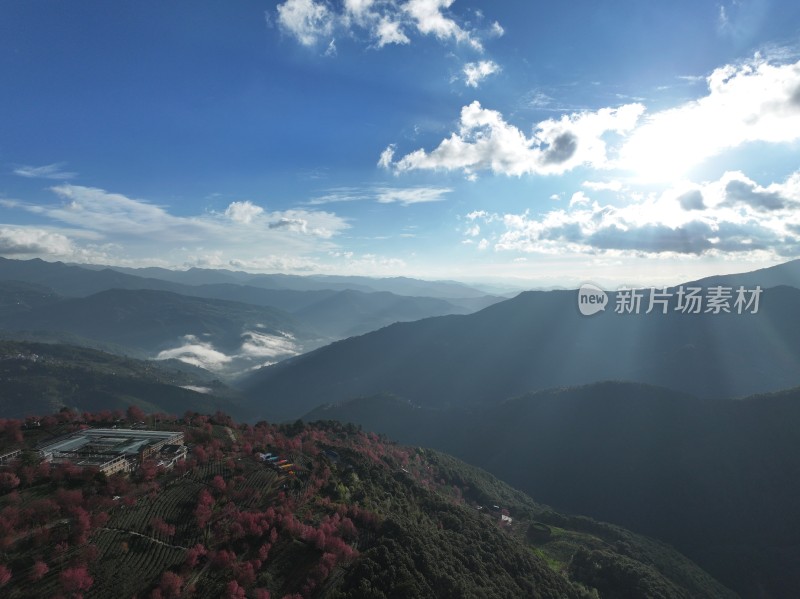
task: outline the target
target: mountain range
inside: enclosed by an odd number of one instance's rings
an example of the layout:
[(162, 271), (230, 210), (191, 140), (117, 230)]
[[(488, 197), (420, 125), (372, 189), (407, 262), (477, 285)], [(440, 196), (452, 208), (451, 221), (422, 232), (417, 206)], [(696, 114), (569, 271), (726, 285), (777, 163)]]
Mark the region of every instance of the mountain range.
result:
[(185, 271), (160, 268), (129, 268), (114, 266), (105, 267), (93, 266), (92, 268), (109, 269), (139, 277), (157, 279), (190, 285), (223, 284), (228, 283), (262, 288), (301, 291), (336, 290), (353, 290), (367, 293), (376, 292), (388, 292), (397, 295), (446, 299), (480, 298), (490, 294), (486, 291), (455, 281), (427, 281), (406, 277), (391, 277), (379, 278), (362, 276), (316, 275), (260, 274), (220, 269), (191, 268)]
[[(148, 411), (181, 412), (194, 402), (208, 411), (223, 409), (247, 421), (348, 421), (412, 445), (437, 448), (477, 465), (559, 510), (605, 520), (671, 544), (740, 596), (791, 598), (800, 584), (800, 452), (800, 319), (800, 260), (749, 273), (712, 277), (664, 290), (641, 290), (640, 310), (622, 310), (634, 291), (598, 292), (591, 315), (584, 315), (578, 290), (528, 291), (506, 300), (448, 282), (258, 275), (228, 271), (118, 270), (0, 259), (0, 337), (25, 339), (27, 344), (9, 341), (0, 367), (2, 410), (19, 415), (61, 408), (142, 407)], [(618, 539), (612, 545), (549, 555), (572, 580), (598, 596), (705, 596), (689, 583), (658, 579), (670, 565), (635, 562), (643, 544)], [(675, 305), (690, 286), (703, 289), (703, 309), (682, 311)], [(161, 365), (60, 345), (66, 341), (129, 356), (159, 359)], [(440, 556), (421, 535), (391, 539)], [(735, 305), (738, 286), (752, 293), (760, 286), (759, 304)], [(370, 580), (391, 562), (385, 554), (361, 573)], [(570, 516), (547, 516), (539, 510), (534, 520), (552, 527)], [(725, 309), (713, 309), (713, 291), (730, 293)], [(239, 372), (235, 391), (214, 379)], [(728, 596), (709, 579), (699, 586)], [(458, 491), (468, 497), (474, 477)], [(650, 299), (668, 297), (666, 310)], [(48, 347), (30, 345), (34, 340), (56, 342)], [(285, 430), (304, 430), (302, 422), (295, 422)], [(416, 562), (407, 572), (428, 570)], [(647, 587), (645, 594), (620, 591)], [(36, 399), (21, 410), (25, 396)]]
[[(67, 341), (95, 346), (115, 347), (127, 354), (143, 358), (174, 357), (229, 377), (322, 346), (330, 341), (362, 333), (400, 321), (409, 321), (436, 315), (472, 312), (503, 299), (452, 282), (428, 282), (411, 279), (323, 278), (317, 280), (281, 275), (249, 275), (235, 272), (195, 269), (181, 272), (164, 269), (122, 269), (155, 276), (144, 277), (108, 268), (90, 268), (38, 260), (20, 261), (0, 258), (0, 328), (28, 339), (32, 335), (69, 335)], [(400, 295), (367, 287), (365, 281), (406, 292), (424, 289), (437, 297)], [(465, 297), (445, 299), (438, 297), (463, 293)]]
[[(393, 325), (358, 337), (346, 339), (258, 371), (242, 382), (242, 388), (264, 417), (287, 419), (299, 417), (318, 405), (387, 392), (427, 407), (472, 406), (497, 402), (532, 390), (591, 383), (600, 380), (617, 379), (663, 386), (707, 398), (741, 396), (800, 386), (800, 320), (795, 316), (800, 302), (800, 288), (781, 286), (763, 291), (758, 313), (660, 313), (620, 314), (611, 309), (586, 317), (577, 310), (578, 293), (570, 291), (527, 292), (469, 315), (440, 317)], [(615, 305), (617, 294), (611, 293), (608, 306)]]

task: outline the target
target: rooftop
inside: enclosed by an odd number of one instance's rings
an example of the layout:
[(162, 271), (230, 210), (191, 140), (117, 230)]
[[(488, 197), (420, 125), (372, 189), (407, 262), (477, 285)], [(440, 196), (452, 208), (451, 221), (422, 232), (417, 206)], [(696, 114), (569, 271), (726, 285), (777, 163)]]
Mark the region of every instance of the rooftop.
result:
[(161, 442), (170, 442), (174, 444), (183, 433), (176, 431), (162, 431), (96, 428), (78, 431), (69, 435), (40, 446), (39, 450), (44, 453), (65, 452), (72, 452), (109, 453), (132, 456), (141, 452), (145, 447)]

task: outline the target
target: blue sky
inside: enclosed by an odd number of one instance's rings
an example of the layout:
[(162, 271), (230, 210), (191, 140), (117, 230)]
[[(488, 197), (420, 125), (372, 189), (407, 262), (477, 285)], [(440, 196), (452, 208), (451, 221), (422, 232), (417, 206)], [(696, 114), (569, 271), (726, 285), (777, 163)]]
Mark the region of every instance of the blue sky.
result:
[(574, 285), (586, 280), (609, 284), (672, 283), (706, 274), (754, 269), (800, 256), (800, 4), (788, 1), (664, 2), (469, 2), (465, 0), (289, 0), (282, 2), (58, 2), (31, 0), (0, 3), (0, 256), (139, 266), (232, 268), (264, 272), (393, 275), (511, 282), (523, 285)]

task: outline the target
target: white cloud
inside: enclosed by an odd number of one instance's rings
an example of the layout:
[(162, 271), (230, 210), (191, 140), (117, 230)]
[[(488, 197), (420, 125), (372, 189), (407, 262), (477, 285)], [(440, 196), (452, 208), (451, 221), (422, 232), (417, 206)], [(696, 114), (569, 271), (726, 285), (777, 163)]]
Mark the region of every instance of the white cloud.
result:
[(238, 233), (252, 239), (262, 234), (265, 230), (285, 228), (292, 231), (325, 238), (329, 238), (348, 226), (344, 220), (330, 213), (317, 211), (297, 210), (279, 211), (268, 213), (258, 206), (249, 201), (231, 203), (222, 214), (210, 213), (192, 217), (180, 217), (171, 215), (164, 207), (154, 205), (142, 200), (132, 199), (120, 194), (106, 192), (102, 189), (70, 185), (62, 185), (51, 189), (68, 202), (59, 206), (35, 206), (36, 212), (57, 220), (103, 233), (111, 232), (129, 235), (161, 236), (166, 231), (174, 239), (201, 241), (216, 237), (229, 238), (231, 233), (230, 225), (241, 226)]
[(291, 34), (302, 44), (308, 46), (314, 45), (320, 37), (325, 37), (331, 35), (334, 25), (334, 16), (324, 3), (319, 3), (312, 0), (287, 0), (282, 4), (278, 5), (277, 9), (278, 15), (278, 21), (282, 28)]
[(636, 172), (645, 178), (672, 180), (690, 168), (726, 150), (754, 141), (773, 143), (791, 142), (800, 139), (800, 63), (775, 65), (757, 56), (753, 61), (738, 66), (728, 65), (717, 69), (707, 78), (708, 92), (705, 96), (677, 107), (652, 114), (632, 133), (621, 148), (618, 166)]
[(497, 73), (500, 69), (498, 64), (490, 60), (486, 60), (482, 61), (466, 63), (463, 69), (466, 85), (477, 89), (482, 80), (492, 74)]
[(682, 184), (659, 194), (652, 194), (641, 201), (631, 200), (623, 207), (593, 203), (580, 191), (575, 193), (568, 209), (553, 209), (535, 217), (528, 212), (520, 214), (499, 214), (483, 211), (470, 213), (466, 218), (484, 223), (484, 227), (496, 231), (494, 250), (560, 255), (570, 253), (590, 255), (605, 254), (614, 256), (637, 255), (668, 255), (758, 256), (775, 259), (797, 256), (800, 252), (800, 170), (781, 183), (762, 187), (739, 172), (727, 172), (718, 180), (701, 184)]
[(373, 201), (384, 204), (397, 203), (407, 206), (413, 204), (435, 202), (446, 200), (445, 195), (452, 192), (453, 188), (435, 187), (386, 187), (376, 186), (368, 188), (359, 188), (353, 187), (337, 188), (330, 190), (325, 194), (311, 200), (309, 205), (319, 205), (331, 203), (359, 201)]
[[(789, 64), (774, 64), (758, 55), (746, 64), (722, 66), (707, 77), (708, 92), (704, 97), (647, 115), (642, 103), (630, 103), (614, 108), (576, 111), (533, 124), (530, 137), (519, 127), (506, 121), (500, 112), (483, 107), (477, 101), (462, 107), (458, 129), (432, 150), (418, 149), (395, 160), (395, 147), (381, 155), (380, 165), (391, 166), (398, 172), (413, 170), (461, 170), (469, 179), (484, 170), (503, 175), (543, 174), (561, 174), (582, 165), (598, 169), (618, 169), (632, 173), (637, 181), (673, 181), (709, 158), (751, 142), (788, 143), (800, 140), (800, 61)], [(533, 103), (550, 102), (546, 96), (534, 94)]]
[(474, 211), (467, 214), (466, 218), (471, 221), (476, 221), (474, 220), (479, 219), (488, 220), (491, 215), (487, 211), (481, 210), (479, 211)]
[(730, 21), (728, 16), (727, 11), (724, 5), (720, 5), (718, 15), (718, 28), (723, 29), (727, 29), (730, 25)]
[[(259, 255), (246, 258), (235, 258), (226, 260), (220, 259), (216, 262), (216, 267), (232, 267), (239, 270), (262, 272), (317, 272), (323, 270), (323, 265), (315, 259), (303, 256), (279, 255)], [(183, 265), (189, 267), (196, 266), (200, 267), (203, 257), (197, 256), (194, 261), (188, 261)]]
[(234, 358), (213, 348), (212, 343), (201, 341), (194, 335), (187, 335), (182, 339), (183, 343), (178, 347), (161, 351), (156, 357), (157, 360), (175, 359), (211, 371), (222, 371)]
[(269, 257), (272, 262), (302, 268), (315, 263), (315, 255), (324, 255), (334, 246), (333, 239), (349, 227), (347, 221), (332, 212), (308, 209), (293, 209), (269, 212), (249, 201), (231, 202), (223, 212), (207, 212), (190, 216), (175, 216), (165, 207), (96, 188), (63, 184), (50, 189), (63, 201), (51, 204), (27, 203), (15, 199), (1, 202), (7, 208), (23, 210), (54, 222), (46, 234), (29, 227), (17, 227), (13, 236), (9, 233), (7, 250), (11, 252), (12, 243), (41, 256), (84, 262), (96, 260), (111, 264), (138, 263), (211, 265), (229, 268), (234, 263), (256, 263), (255, 257)]
[(378, 162), (378, 166), (382, 167), (387, 169), (391, 167), (395, 151), (395, 144), (390, 144), (385, 148), (381, 154)]
[(426, 35), (431, 34), (441, 40), (453, 39), (459, 42), (467, 42), (477, 50), (482, 50), (482, 45), (480, 41), (468, 32), (461, 28), (453, 19), (446, 16), (441, 10), (447, 9), (453, 4), (454, 0), (409, 0), (403, 8), (413, 19), (419, 32)]
[(706, 77), (698, 75), (683, 75), (676, 77), (680, 80), (692, 84), (698, 83), (706, 81)]
[(252, 222), (254, 218), (264, 213), (264, 209), (247, 200), (243, 202), (232, 202), (225, 211), (225, 215), (229, 217), (232, 220), (239, 223), (248, 224)]
[(375, 0), (344, 0), (345, 11), (359, 19), (363, 19), (369, 12), (375, 3)]
[(491, 34), (496, 37), (502, 37), (505, 33), (504, 28), (498, 23), (500, 22), (494, 21), (490, 29)]
[(406, 206), (413, 204), (444, 201), (444, 194), (452, 192), (452, 189), (444, 188), (431, 188), (422, 187), (418, 188), (407, 188), (403, 189), (385, 188), (377, 189), (377, 201), (380, 203), (400, 203)]
[(199, 339), (196, 335), (188, 334), (182, 337), (179, 346), (159, 352), (155, 359), (160, 360), (174, 359), (218, 373), (237, 374), (263, 365), (265, 357), (272, 363), (299, 354), (302, 350), (301, 346), (295, 342), (293, 336), (286, 334), (270, 334), (253, 331), (245, 331), (242, 335), (242, 342), (240, 347), (228, 354), (215, 348), (212, 341)]
[(401, 22), (393, 20), (386, 16), (382, 16), (375, 27), (374, 34), (378, 41), (378, 47), (382, 47), (391, 44), (404, 45), (409, 44), (411, 40), (403, 31)]
[[(411, 43), (410, 33), (435, 37), (443, 42), (466, 43), (476, 51), (483, 51), (480, 32), (465, 29), (448, 10), (455, 0), (345, 0), (339, 10), (330, 4), (311, 0), (287, 0), (277, 7), (277, 19), (282, 28), (304, 45), (313, 47), (320, 39), (340, 34), (357, 39), (360, 32), (366, 32), (366, 36), (378, 48), (393, 44), (402, 45)], [(496, 21), (485, 35), (498, 38), (503, 32), (502, 27)]]
[(70, 256), (74, 253), (74, 247), (69, 238), (62, 234), (36, 228), (8, 226), (0, 226), (0, 255), (7, 257), (36, 257), (41, 255)]
[(294, 341), (292, 337), (287, 335), (277, 335), (267, 334), (251, 331), (247, 331), (243, 336), (243, 343), (240, 350), (242, 356), (260, 358), (279, 359), (300, 354), (299, 347)]
[(170, 216), (164, 208), (139, 200), (131, 199), (121, 194), (109, 193), (101, 189), (66, 184), (50, 188), (66, 202), (55, 206), (39, 206), (35, 211), (65, 223), (106, 233), (117, 232), (148, 234), (157, 234), (167, 228), (181, 229), (182, 219)]
[(590, 199), (583, 191), (578, 191), (573, 193), (569, 202), (569, 207), (587, 205), (590, 203)]
[(41, 178), (59, 180), (66, 180), (76, 177), (78, 173), (63, 171), (64, 163), (56, 163), (37, 167), (31, 166), (20, 166), (14, 169), (14, 173), (20, 176), (28, 178)]
[(206, 394), (210, 394), (214, 391), (211, 388), (207, 387), (191, 385), (180, 385), (181, 388), (185, 389), (199, 393)]
[(408, 274), (406, 262), (402, 259), (370, 253), (358, 254), (351, 251), (332, 251), (329, 255), (336, 260), (331, 266), (332, 270), (338, 274), (354, 274), (368, 276), (382, 276), (404, 274)]
[(484, 108), (476, 101), (462, 108), (459, 131), (441, 142), (439, 146), (429, 153), (420, 148), (392, 164), (399, 171), (420, 170), (461, 170), (469, 175), (481, 170), (490, 170), (496, 174), (519, 176), (525, 174), (559, 174), (583, 164), (603, 168), (608, 161), (604, 136), (608, 133), (625, 133), (633, 128), (644, 109), (641, 104), (628, 104), (615, 109), (606, 108), (593, 112), (583, 112), (543, 121), (537, 124), (530, 139), (516, 127), (506, 122), (499, 112)]
[(617, 180), (613, 180), (609, 181), (586, 181), (582, 182), (582, 186), (595, 191), (613, 191), (617, 192), (623, 190), (623, 184)]
[(277, 211), (269, 214), (266, 221), (268, 229), (273, 231), (277, 229), (321, 239), (330, 239), (345, 229), (350, 227), (345, 220), (332, 213), (319, 211), (312, 211), (300, 209), (292, 209), (283, 211)]
[(325, 52), (325, 56), (330, 56), (332, 57), (337, 55), (337, 49), (335, 41), (335, 39), (331, 39)]

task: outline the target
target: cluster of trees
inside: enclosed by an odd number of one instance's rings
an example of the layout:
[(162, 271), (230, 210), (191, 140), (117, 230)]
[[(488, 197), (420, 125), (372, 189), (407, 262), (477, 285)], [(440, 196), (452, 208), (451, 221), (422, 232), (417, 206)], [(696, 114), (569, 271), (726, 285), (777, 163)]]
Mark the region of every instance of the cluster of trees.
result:
[[(131, 482), (119, 475), (105, 477), (89, 470), (83, 470), (64, 464), (51, 468), (47, 465), (25, 465), (20, 461), (14, 465), (20, 472), (21, 480), (17, 486), (2, 497), (0, 513), (0, 548), (6, 556), (17, 554), (25, 557), (10, 560), (5, 565), (0, 580), (5, 578), (7, 584), (16, 573), (19, 579), (34, 582), (41, 580), (53, 569), (57, 569), (60, 589), (66, 596), (75, 597), (92, 586), (91, 565), (99, 555), (98, 547), (92, 542), (92, 534), (108, 522), (109, 512), (114, 506), (114, 496), (131, 490)], [(36, 498), (28, 497), (26, 491), (35, 487), (39, 496), (44, 488), (51, 490), (47, 495)]]
[[(228, 580), (223, 589), (225, 596), (240, 597), (246, 593), (259, 597), (269, 597), (268, 589), (257, 586), (258, 575), (276, 544), (300, 540), (318, 557), (298, 590), (306, 597), (337, 565), (354, 559), (359, 554), (348, 542), (356, 542), (359, 534), (351, 518), (338, 513), (308, 515), (312, 521), (302, 521), (296, 511), (314, 497), (295, 482), (296, 492), (279, 492), (265, 498), (249, 486), (238, 461), (248, 459), (253, 467), (264, 468), (252, 458), (252, 441), (265, 442), (247, 426), (238, 427), (228, 416), (219, 413), (211, 416), (188, 413), (180, 426), (175, 418), (161, 414), (158, 418), (185, 428), (186, 437), (193, 446), (190, 458), (169, 475), (146, 459), (132, 477), (117, 475), (109, 477), (67, 463), (54, 466), (39, 461), (29, 452), (0, 469), (0, 549), (10, 556), (0, 568), (0, 585), (25, 578), (39, 581), (56, 568), (61, 592), (75, 598), (93, 586), (92, 565), (100, 553), (93, 543), (93, 533), (108, 523), (109, 516), (120, 506), (133, 507), (137, 501), (154, 501), (166, 485), (178, 483), (183, 474), (200, 471), (208, 464), (223, 462), (227, 476), (213, 475), (198, 496), (193, 510), (195, 530), (200, 532), (202, 542), (190, 544), (181, 567), (163, 572), (149, 592), (155, 599), (180, 596), (189, 575), (208, 565), (220, 580)], [(51, 416), (23, 420), (5, 419), (0, 422), (4, 449), (22, 447), (26, 431), (32, 435), (67, 433), (86, 426), (142, 422), (147, 416), (136, 406), (126, 412), (77, 413), (65, 410)], [(302, 453), (304, 446), (312, 459), (320, 453), (314, 444), (316, 436), (292, 439), (276, 427), (264, 432), (275, 449)], [(146, 531), (158, 538), (180, 543), (193, 534), (157, 514), (148, 519)], [(309, 488), (320, 489), (331, 475), (326, 463), (318, 471), (313, 463), (309, 473)], [(34, 489), (40, 498), (28, 501), (26, 495)], [(49, 547), (54, 551), (31, 552), (32, 547)]]

